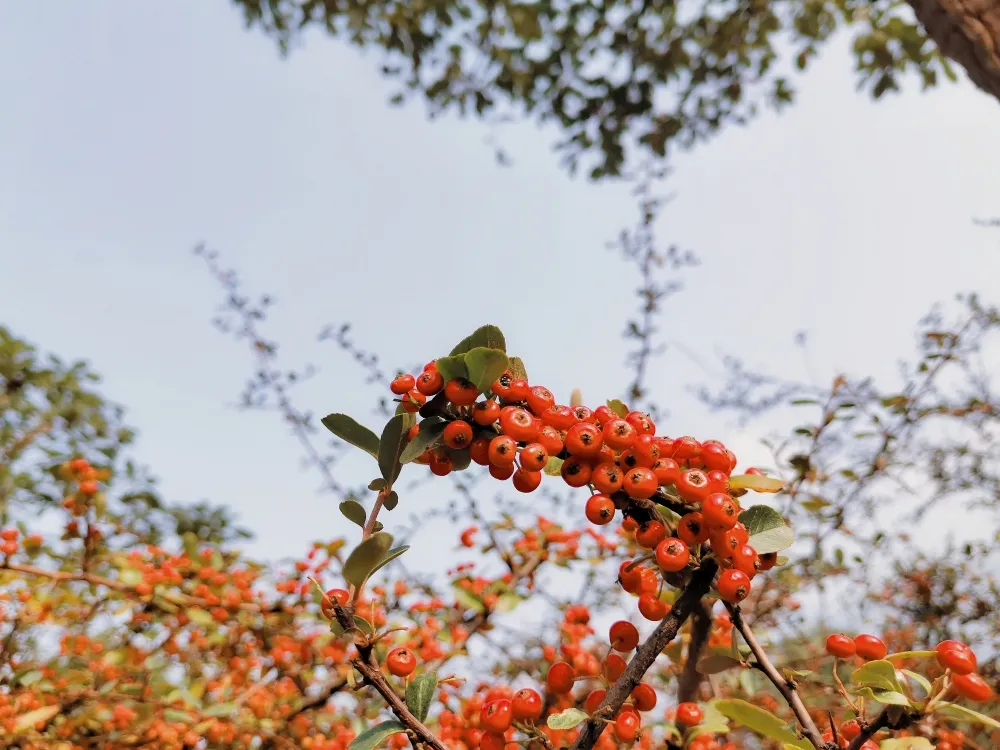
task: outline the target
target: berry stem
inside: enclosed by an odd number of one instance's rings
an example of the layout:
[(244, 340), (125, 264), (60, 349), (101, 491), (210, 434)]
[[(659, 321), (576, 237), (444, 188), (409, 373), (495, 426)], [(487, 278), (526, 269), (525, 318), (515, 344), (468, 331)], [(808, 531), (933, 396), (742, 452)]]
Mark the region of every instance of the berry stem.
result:
[(839, 675), (839, 666), (841, 661), (839, 658), (835, 658), (832, 672), (835, 683), (839, 692), (853, 712), (859, 717), (863, 718), (864, 713), (863, 704), (860, 708), (855, 702), (847, 691)]
[(793, 683), (785, 679), (770, 660), (753, 633), (743, 619), (738, 606), (726, 603), (732, 623), (748, 645), (755, 659), (755, 667), (764, 674), (781, 694), (792, 710), (802, 729), (804, 735), (817, 750), (825, 750), (828, 746), (806, 708)]

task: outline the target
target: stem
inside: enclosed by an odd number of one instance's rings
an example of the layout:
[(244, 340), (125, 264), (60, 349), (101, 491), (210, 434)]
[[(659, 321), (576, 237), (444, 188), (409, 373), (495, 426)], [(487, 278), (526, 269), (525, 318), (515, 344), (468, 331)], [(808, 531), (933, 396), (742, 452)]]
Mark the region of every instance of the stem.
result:
[(613, 716), (622, 706), (660, 653), (676, 636), (680, 628), (700, 603), (703, 596), (707, 594), (717, 569), (716, 563), (709, 559), (694, 574), (669, 613), (660, 623), (651, 635), (637, 650), (625, 671), (608, 691), (602, 703), (582, 728), (571, 750), (591, 750), (607, 725), (607, 717)]
[(819, 750), (825, 750), (828, 746), (806, 708), (793, 683), (785, 679), (770, 660), (752, 632), (743, 619), (738, 607), (727, 603), (726, 606), (730, 613), (733, 624), (748, 645), (756, 660), (755, 666), (769, 679), (788, 704), (802, 728), (803, 735)]
[(910, 726), (921, 718), (921, 713), (903, 713), (894, 721), (889, 714), (893, 706), (886, 706), (876, 717), (872, 722), (864, 726), (860, 734), (851, 741), (848, 750), (858, 750), (871, 738), (882, 729), (899, 730), (904, 729)]
[(696, 699), (698, 690), (702, 680), (702, 675), (697, 669), (697, 664), (708, 640), (712, 624), (712, 618), (711, 607), (701, 602), (692, 614), (692, 624), (691, 639), (688, 646), (686, 660), (679, 680), (677, 702), (688, 702)]

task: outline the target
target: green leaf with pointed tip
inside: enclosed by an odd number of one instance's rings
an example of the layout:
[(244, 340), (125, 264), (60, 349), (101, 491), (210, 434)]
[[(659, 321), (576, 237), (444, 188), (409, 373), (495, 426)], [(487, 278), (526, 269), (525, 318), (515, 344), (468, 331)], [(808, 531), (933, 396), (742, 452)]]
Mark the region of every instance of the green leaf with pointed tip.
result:
[(508, 369), (509, 363), (507, 355), (501, 350), (482, 347), (476, 347), (467, 352), (464, 357), (469, 379), (483, 393), (489, 390), (493, 383)]
[(763, 475), (750, 474), (730, 477), (730, 489), (746, 489), (761, 493), (779, 493), (784, 486), (783, 480), (773, 477)]
[(549, 476), (560, 476), (562, 467), (564, 461), (556, 456), (550, 456), (543, 470), (544, 473)]
[(377, 459), (379, 455), (379, 438), (369, 429), (347, 415), (336, 413), (326, 416), (321, 420), (323, 425), (335, 435), (346, 442), (365, 451)]
[(348, 746), (348, 750), (373, 750), (392, 735), (405, 731), (406, 727), (398, 721), (390, 720), (379, 724), (366, 730), (357, 736)]
[(859, 686), (849, 690), (850, 693), (888, 705), (905, 706), (912, 705), (906, 695), (901, 692), (894, 690), (887, 690), (865, 686)]
[(794, 532), (785, 522), (781, 514), (768, 506), (758, 505), (744, 510), (739, 516), (739, 521), (743, 523), (750, 537), (749, 543), (760, 555), (780, 551), (794, 544)]
[(546, 723), (549, 728), (560, 730), (566, 730), (571, 729), (588, 720), (589, 717), (587, 713), (577, 708), (569, 708), (557, 714), (549, 716)]
[(927, 738), (921, 737), (907, 737), (884, 740), (879, 745), (879, 750), (935, 750), (935, 746)]
[(784, 721), (773, 714), (748, 702), (736, 699), (715, 700), (714, 705), (718, 711), (731, 720), (762, 736), (789, 744), (793, 747), (807, 749), (813, 746), (798, 738), (796, 733), (788, 729)]
[(231, 715), (239, 708), (239, 704), (235, 702), (230, 702), (226, 703), (214, 704), (201, 712), (202, 715), (206, 717), (221, 717)]
[(428, 424), (432, 420), (424, 420), (420, 425), (418, 433), (406, 446), (400, 456), (400, 464), (406, 464), (418, 459), (426, 450), (439, 446), (443, 441), (443, 433), (447, 425), (444, 421), (436, 420)]
[(482, 599), (466, 589), (456, 584), (453, 588), (455, 599), (458, 604), (468, 609), (473, 609), (480, 612), (486, 611), (486, 605)]
[(436, 361), (437, 368), (446, 383), (457, 378), (468, 378), (468, 370), (465, 361), (464, 354), (461, 354), (452, 356), (441, 358)]
[(400, 414), (392, 417), (387, 423), (381, 436), (378, 460), (381, 473), (387, 483), (392, 484), (398, 477), (401, 467), (400, 458), (408, 440), (408, 431), (416, 422), (416, 415)]
[(629, 413), (628, 408), (621, 400), (615, 399), (607, 400), (607, 405), (615, 414), (624, 419), (627, 415)]
[(371, 572), (369, 576), (373, 574), (406, 552), (411, 547), (408, 545), (401, 545), (401, 546), (390, 549), (385, 556)]
[(339, 508), (342, 514), (349, 520), (363, 528), (367, 520), (367, 514), (363, 507), (360, 503), (353, 499), (347, 498), (339, 504)]
[(509, 369), (514, 379), (519, 379), (528, 380), (528, 376), (522, 360), (518, 357), (509, 357)]
[(515, 593), (506, 593), (499, 596), (496, 606), (496, 610), (501, 613), (508, 613), (517, 608), (518, 605), (524, 601), (523, 597)]
[(914, 682), (916, 682), (924, 691), (925, 695), (929, 697), (932, 689), (932, 686), (929, 680), (922, 675), (912, 671), (904, 669), (900, 669), (901, 672)]
[(425, 673), (412, 680), (406, 688), (405, 699), (407, 707), (416, 717), (421, 722), (425, 721), (434, 698), (437, 685), (437, 679), (435, 673)]
[(995, 719), (972, 710), (960, 705), (949, 702), (940, 702), (935, 705), (933, 712), (938, 713), (952, 719), (960, 721), (976, 723), (996, 729), (1000, 729), (1000, 723)]
[(878, 689), (899, 692), (904, 692), (896, 674), (896, 670), (893, 664), (886, 660), (877, 660), (868, 662), (850, 675), (853, 683)]
[(890, 660), (916, 658), (927, 658), (936, 656), (936, 652), (928, 650), (920, 650), (918, 651), (913, 651), (899, 652), (887, 655), (884, 660)]
[[(13, 729), (13, 733), (16, 734), (26, 731), (32, 728), (39, 722), (47, 722), (59, 713), (63, 708), (57, 703), (29, 711), (20, 715), (14, 720)], [(184, 717), (186, 721), (189, 717), (185, 714)]]
[(214, 619), (211, 614), (206, 610), (194, 607), (190, 607), (185, 610), (186, 615), (190, 621), (202, 627), (206, 627), (211, 625), (214, 623)]
[(351, 553), (345, 562), (343, 568), (343, 575), (348, 582), (355, 586), (360, 586), (385, 557), (391, 547), (393, 540), (393, 536), (385, 532), (378, 532), (359, 544)]
[(493, 325), (484, 325), (456, 345), (449, 354), (454, 355), (463, 354), (475, 348), (480, 347), (495, 349), (506, 353), (506, 344), (504, 335), (498, 327)]

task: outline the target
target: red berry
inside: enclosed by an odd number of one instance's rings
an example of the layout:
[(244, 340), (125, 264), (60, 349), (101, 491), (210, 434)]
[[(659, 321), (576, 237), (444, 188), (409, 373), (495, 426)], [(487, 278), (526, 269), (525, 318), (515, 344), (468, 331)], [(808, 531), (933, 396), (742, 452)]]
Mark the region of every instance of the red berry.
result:
[(432, 473), (437, 476), (446, 476), (451, 473), (454, 467), (454, 462), (450, 455), (442, 451), (438, 450), (432, 452), (430, 460), (429, 467)]
[(480, 712), (480, 727), (487, 732), (504, 733), (512, 724), (514, 719), (511, 699), (502, 698), (485, 703)]
[(565, 448), (573, 456), (585, 458), (594, 458), (599, 454), (603, 443), (603, 438), (600, 428), (588, 422), (579, 422), (567, 429), (565, 440)]
[(510, 479), (515, 472), (516, 468), (513, 463), (505, 465), (496, 465), (491, 463), (488, 470), (491, 476), (498, 480), (503, 481)]
[(655, 426), (648, 414), (637, 411), (632, 411), (626, 415), (625, 420), (635, 428), (637, 435), (647, 434), (652, 435), (655, 433)]
[(416, 380), (416, 391), (425, 397), (429, 397), (437, 394), (444, 386), (444, 377), (435, 369), (430, 370), (426, 370), (419, 375)]
[(591, 476), (591, 482), (597, 491), (607, 495), (611, 495), (622, 489), (623, 479), (623, 472), (619, 467), (612, 463), (600, 463), (594, 469)]
[(667, 458), (661, 457), (653, 463), (652, 468), (658, 482), (662, 486), (675, 485), (680, 476), (680, 469), (678, 463), (671, 458)]
[(956, 642), (955, 646), (943, 648), (939, 645), (936, 651), (938, 663), (944, 668), (951, 670), (955, 675), (967, 675), (975, 672), (977, 665), (977, 660), (974, 654), (968, 646)]
[(549, 669), (546, 678), (546, 682), (549, 689), (558, 694), (562, 694), (570, 692), (573, 686), (574, 675), (574, 671), (572, 667), (569, 663), (560, 661), (553, 664)]
[(513, 485), (516, 490), (523, 493), (528, 493), (532, 492), (539, 487), (542, 480), (542, 472), (538, 471), (530, 471), (520, 468), (515, 471), (513, 475)]
[(405, 647), (397, 647), (390, 650), (386, 658), (386, 665), (390, 673), (396, 676), (404, 677), (409, 675), (415, 670), (417, 663), (417, 659), (414, 653), (409, 649)]
[(655, 559), (660, 568), (667, 572), (678, 572), (687, 567), (690, 560), (690, 551), (687, 545), (681, 540), (677, 538), (671, 538), (660, 541), (655, 550)]
[(759, 568), (759, 557), (753, 547), (745, 543), (733, 551), (732, 560), (734, 568), (743, 572), (751, 579), (755, 576)]
[(501, 733), (485, 731), (481, 733), (478, 743), (474, 743), (470, 746), (478, 746), (479, 750), (503, 750), (507, 744), (505, 734)]
[(641, 683), (631, 692), (631, 698), (636, 709), (642, 712), (647, 712), (651, 710), (656, 706), (657, 700), (657, 696), (655, 691), (648, 683)]
[(445, 384), (445, 395), (448, 400), (456, 406), (470, 406), (477, 400), (479, 393), (478, 388), (471, 382), (463, 378), (456, 378)]
[(615, 735), (620, 742), (627, 743), (633, 743), (638, 735), (640, 729), (641, 723), (638, 713), (630, 711), (624, 711), (618, 715), (615, 721), (614, 726)]
[(593, 412), (596, 423), (602, 426), (602, 427), (612, 420), (619, 418), (617, 414), (606, 405), (599, 405)]
[(519, 455), (521, 468), (530, 471), (542, 471), (548, 462), (549, 454), (543, 445), (539, 443), (530, 443), (521, 449)]
[(587, 502), (585, 508), (585, 515), (590, 522), (596, 525), (606, 525), (614, 518), (615, 512), (615, 506), (612, 500), (603, 494), (595, 494), (590, 497)]
[(675, 486), (679, 494), (684, 501), (690, 503), (700, 503), (708, 496), (710, 491), (707, 477), (705, 473), (699, 469), (689, 469), (681, 473), (681, 474)]
[(717, 585), (717, 589), (720, 596), (723, 600), (732, 603), (737, 603), (743, 600), (749, 595), (751, 588), (751, 583), (749, 577), (741, 571), (736, 569), (729, 569), (723, 571), (720, 575)]
[(458, 420), (449, 423), (445, 428), (442, 435), (444, 443), (449, 447), (457, 450), (466, 447), (472, 441), (473, 435), (472, 428), (467, 422)]
[(670, 606), (661, 600), (653, 593), (644, 593), (639, 597), (638, 608), (641, 615), (646, 619), (653, 621), (658, 621), (663, 619), (670, 612)]
[(511, 702), (514, 720), (518, 721), (532, 723), (536, 721), (541, 715), (543, 704), (540, 694), (536, 690), (529, 688), (523, 688), (515, 693)]
[(677, 705), (676, 716), (676, 722), (685, 727), (692, 727), (700, 724), (704, 716), (703, 710), (697, 704), (690, 702), (684, 702)]
[(488, 450), (488, 460), (491, 465), (500, 467), (513, 466), (517, 455), (517, 446), (516, 442), (512, 437), (505, 435), (499, 435), (491, 440)]
[(642, 584), (642, 567), (637, 565), (629, 569), (633, 562), (626, 560), (620, 566), (618, 580), (624, 590), (633, 594), (639, 594)]
[(636, 648), (639, 641), (639, 632), (635, 625), (630, 622), (622, 620), (612, 624), (609, 631), (609, 637), (612, 648), (621, 652), (626, 653)]
[(602, 689), (594, 689), (587, 697), (584, 704), (584, 710), (589, 714), (593, 714), (600, 706), (606, 695), (606, 690)]
[(474, 404), (472, 411), (472, 418), (478, 425), (487, 426), (496, 422), (500, 415), (501, 409), (499, 404), (496, 400), (491, 399), (483, 401), (479, 401)]
[(390, 384), (390, 389), (393, 394), (398, 395), (402, 395), (415, 387), (416, 380), (411, 374), (399, 374)]
[(508, 435), (518, 442), (534, 442), (537, 438), (542, 425), (527, 410), (519, 407), (505, 407), (500, 412), (499, 421), (501, 429), (504, 434)]
[(421, 407), (426, 403), (426, 397), (417, 390), (411, 390), (400, 398), (400, 407), (407, 413), (412, 414), (418, 412)]
[(631, 497), (635, 499), (646, 499), (652, 497), (656, 492), (658, 488), (658, 483), (654, 474), (651, 469), (644, 467), (638, 466), (626, 472), (623, 479), (623, 490)]
[(647, 549), (653, 549), (662, 541), (666, 538), (667, 530), (663, 523), (657, 520), (650, 520), (640, 525), (635, 534), (635, 540), (641, 546)]
[(702, 514), (703, 513), (695, 511), (684, 515), (679, 521), (677, 529), (677, 535), (681, 539), (690, 547), (695, 547), (708, 539), (709, 533)]
[(855, 637), (854, 641), (857, 655), (867, 661), (884, 659), (888, 652), (886, 644), (880, 639), (872, 635), (866, 634), (862, 634)]
[(490, 440), (486, 438), (479, 438), (470, 443), (469, 448), (470, 456), (472, 461), (481, 466), (485, 466), (490, 463), (489, 454)]
[(703, 502), (701, 511), (707, 524), (711, 527), (728, 530), (736, 524), (738, 519), (738, 510), (736, 505), (728, 494), (722, 493), (712, 493), (707, 496)]
[(634, 441), (637, 435), (635, 428), (629, 423), (623, 419), (615, 418), (603, 425), (602, 433), (604, 441), (615, 450), (622, 451), (631, 448)]
[(522, 402), (526, 400), (530, 390), (530, 387), (527, 381), (523, 379), (515, 379), (511, 381), (508, 395), (504, 400), (512, 402)]
[(760, 555), (760, 570), (765, 572), (773, 568), (777, 563), (778, 556), (776, 552)]
[(589, 483), (592, 472), (592, 467), (590, 463), (578, 457), (572, 457), (564, 461), (561, 470), (561, 474), (565, 482), (571, 487), (581, 487)]
[(854, 640), (843, 634), (831, 634), (826, 641), (826, 649), (827, 653), (839, 659), (846, 659), (855, 655), (856, 651), (856, 646)]
[(635, 457), (637, 464), (651, 469), (660, 457), (659, 448), (652, 435), (646, 434), (642, 434), (637, 436), (631, 448), (632, 453)]
[(564, 441), (562, 436), (558, 430), (545, 424), (540, 430), (537, 438), (537, 442), (545, 447), (551, 457), (557, 455), (564, 449)]
[(333, 603), (335, 601), (345, 608), (350, 600), (350, 594), (345, 589), (334, 588), (325, 592), (321, 605), (321, 610), (324, 616), (332, 619), (335, 613)]
[(962, 697), (975, 702), (985, 702), (991, 699), (993, 695), (993, 691), (987, 682), (977, 674), (973, 673), (968, 675), (952, 674), (952, 688), (956, 694)]
[(674, 450), (672, 457), (679, 462), (689, 461), (694, 458), (700, 455), (701, 449), (701, 444), (691, 436), (684, 436), (674, 440)]
[(839, 731), (840, 735), (845, 739), (849, 741), (853, 740), (861, 733), (862, 729), (859, 722), (855, 719), (843, 722), (840, 726)]
[(627, 668), (627, 664), (623, 657), (615, 653), (610, 653), (606, 659), (603, 671), (604, 676), (609, 682), (613, 683), (618, 680)]
[(542, 386), (534, 386), (529, 389), (526, 399), (528, 407), (535, 415), (540, 415), (549, 408), (555, 405), (555, 399), (552, 393), (546, 388)]

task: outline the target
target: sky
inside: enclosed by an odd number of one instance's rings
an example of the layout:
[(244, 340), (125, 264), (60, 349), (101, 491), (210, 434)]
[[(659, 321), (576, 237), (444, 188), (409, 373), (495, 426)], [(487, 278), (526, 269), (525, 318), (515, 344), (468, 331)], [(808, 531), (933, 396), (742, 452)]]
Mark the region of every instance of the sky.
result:
[[(203, 241), (240, 272), (249, 292), (273, 294), (278, 303), (266, 334), (280, 342), (288, 365), (317, 362), (320, 374), (301, 392), (301, 405), (320, 414), (344, 410), (375, 426), (372, 407), (383, 386), (365, 386), (359, 367), (315, 335), (325, 323), (351, 322), (359, 345), (381, 353), (387, 368), (427, 361), (485, 322), (498, 324), (534, 379), (566, 399), (575, 386), (594, 404), (621, 394), (628, 377), (621, 331), (635, 304), (636, 275), (604, 244), (636, 220), (628, 186), (569, 178), (551, 151), (556, 133), (527, 122), (494, 130), (474, 121), (427, 120), (422, 103), (391, 109), (392, 86), (378, 75), (378, 57), (317, 36), (283, 61), (272, 41), (245, 29), (238, 11), (222, 0), (145, 5), (97, 0), (86, 4), (4, 3), (0, 12), (0, 321), (48, 352), (89, 360), (104, 377), (103, 392), (125, 406), (140, 435), (137, 451), (173, 502), (211, 501), (227, 505), (258, 535), (249, 550), (270, 560), (301, 553), (312, 539), (345, 533), (347, 523), (300, 465), (298, 449), (274, 414), (242, 413), (234, 404), (253, 363), (248, 352), (209, 326), (222, 293), (190, 250)], [(840, 38), (801, 81), (799, 102), (782, 115), (768, 114), (675, 158), (666, 190), (674, 196), (657, 227), (661, 239), (698, 253), (702, 266), (683, 273), (686, 290), (668, 303), (660, 326), (672, 347), (650, 372), (655, 397), (672, 413), (664, 432), (723, 438), (749, 464), (766, 458), (759, 444), (768, 424), (738, 428), (729, 417), (708, 414), (686, 389), (717, 378), (716, 355), (729, 352), (795, 377), (826, 383), (840, 370), (892, 378), (898, 359), (912, 351), (914, 325), (932, 304), (969, 289), (1000, 297), (1000, 236), (973, 225), (973, 218), (1000, 215), (1000, 150), (995, 148), (1000, 106), (965, 82), (923, 94), (914, 86), (876, 105), (855, 90), (847, 39)], [(352, 483), (374, 475), (363, 456), (353, 456), (337, 469)], [(444, 502), (441, 491), (420, 490), (409, 509)], [(515, 163), (501, 169), (487, 141), (497, 137)], [(791, 343), (801, 329), (811, 334), (807, 359)]]

